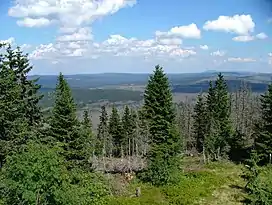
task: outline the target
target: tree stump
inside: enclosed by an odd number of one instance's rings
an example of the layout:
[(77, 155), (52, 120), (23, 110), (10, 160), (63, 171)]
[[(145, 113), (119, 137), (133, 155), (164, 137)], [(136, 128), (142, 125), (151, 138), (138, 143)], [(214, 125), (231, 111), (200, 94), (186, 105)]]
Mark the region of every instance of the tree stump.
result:
[(136, 197), (140, 197), (141, 195), (141, 189), (142, 188), (138, 187), (136, 189), (135, 195)]

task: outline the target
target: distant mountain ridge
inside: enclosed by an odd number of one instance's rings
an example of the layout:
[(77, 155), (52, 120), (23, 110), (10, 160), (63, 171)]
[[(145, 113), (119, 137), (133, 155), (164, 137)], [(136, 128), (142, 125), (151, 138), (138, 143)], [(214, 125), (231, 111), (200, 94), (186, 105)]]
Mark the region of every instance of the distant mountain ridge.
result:
[[(101, 74), (85, 74), (65, 75), (65, 77), (69, 83), (72, 88), (99, 88), (107, 86), (128, 85), (145, 85), (147, 82), (150, 74), (144, 73), (140, 74), (128, 73), (103, 73)], [(193, 73), (171, 74), (167, 74), (169, 78), (170, 82), (173, 86), (178, 85), (186, 86), (193, 85), (197, 85), (210, 80), (215, 80), (217, 76), (218, 72), (214, 71), (213, 71), (199, 73)], [(272, 74), (264, 73), (238, 72), (222, 72), (226, 80), (231, 82), (238, 81), (245, 81), (250, 84), (250, 83), (259, 84), (266, 84), (270, 83), (272, 78)], [(37, 75), (33, 76), (29, 76), (29, 78), (35, 78), (39, 77), (39, 82), (43, 88), (55, 88), (57, 76), (53, 75), (42, 75), (40, 76)]]
[[(142, 100), (143, 89), (147, 82), (150, 74), (111, 73), (106, 73), (104, 74), (89, 74), (67, 75), (65, 77), (70, 85), (72, 90), (73, 95), (77, 103), (84, 105), (84, 104), (93, 103), (104, 101), (113, 102), (125, 102), (129, 101), (138, 102)], [(204, 72), (202, 73), (168, 74), (169, 80), (171, 84), (173, 93), (192, 93), (207, 92), (209, 85), (209, 80), (213, 81), (217, 78), (218, 72)], [(224, 72), (223, 74), (227, 82), (230, 91), (237, 89), (244, 81), (253, 92), (261, 93), (267, 90), (267, 86), (271, 81), (272, 74), (266, 74), (231, 72)], [(39, 77), (39, 83), (42, 85), (41, 92), (45, 95), (41, 103), (46, 107), (52, 106), (53, 101), (51, 93), (54, 91), (56, 84), (57, 76), (51, 75), (45, 76), (31, 76), (28, 78), (34, 78)], [(135, 90), (137, 87), (141, 89)]]

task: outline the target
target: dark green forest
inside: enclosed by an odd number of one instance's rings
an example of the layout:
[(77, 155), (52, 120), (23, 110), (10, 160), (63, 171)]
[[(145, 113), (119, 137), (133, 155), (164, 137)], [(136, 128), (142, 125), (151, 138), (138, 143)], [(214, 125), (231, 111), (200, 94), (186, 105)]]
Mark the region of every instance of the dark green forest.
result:
[[(27, 56), (19, 47), (14, 49), (9, 45), (0, 45), (4, 51), (0, 56), (0, 205), (69, 205), (138, 204), (217, 204), (216, 201), (222, 204), (242, 204), (267, 205), (272, 204), (272, 169), (271, 165), (272, 143), (272, 84), (268, 85), (265, 91), (260, 95), (255, 95), (246, 81), (241, 82), (231, 89), (222, 73), (218, 73), (215, 79), (208, 82), (206, 91), (198, 95), (196, 102), (187, 101), (174, 104), (171, 84), (161, 65), (155, 66), (154, 71), (147, 79), (146, 86), (142, 96), (144, 103), (138, 108), (125, 105), (121, 111), (112, 103), (111, 112), (107, 112), (106, 105), (101, 106), (99, 126), (95, 131), (92, 125), (90, 109), (84, 110), (83, 117), (79, 119), (77, 113), (76, 96), (86, 97), (93, 94), (96, 100), (103, 100), (104, 94), (102, 90), (93, 90), (92, 92), (72, 90), (67, 79), (60, 72), (53, 94), (52, 109), (44, 116), (41, 103), (44, 100), (38, 78), (27, 78), (32, 68)], [(124, 91), (117, 91), (124, 100), (139, 100), (134, 94), (128, 94)], [(225, 198), (221, 198), (220, 192), (225, 193)]]
[[(71, 88), (75, 101), (78, 105), (95, 103), (103, 101), (114, 102), (124, 102), (128, 101), (139, 102), (143, 100), (143, 90), (133, 90), (133, 88), (138, 86), (145, 87), (149, 75), (145, 74), (94, 74), (92, 75), (79, 75), (65, 76)], [(200, 92), (206, 92), (208, 89), (210, 80), (215, 81), (217, 73), (207, 73), (209, 74), (202, 73), (198, 74), (168, 74), (169, 82), (171, 87), (172, 93), (176, 94), (183, 93), (187, 93), (196, 94)], [(263, 76), (259, 74), (250, 75), (241, 73), (225, 73), (229, 92), (234, 92), (239, 88), (241, 84), (245, 82), (250, 90), (254, 93), (262, 93), (266, 91), (268, 87), (270, 76)], [(54, 87), (56, 83), (56, 76), (40, 76), (38, 81), (42, 86), (40, 91), (44, 96), (40, 103), (44, 107), (48, 107), (52, 106), (54, 101), (53, 97)], [(30, 79), (35, 79), (32, 75)], [(96, 76), (99, 79), (95, 79)]]
[[(111, 103), (116, 102), (124, 102), (129, 101), (138, 102), (142, 100), (143, 99), (141, 91), (134, 91), (122, 89), (103, 89), (95, 88), (97, 89), (77, 88), (72, 88), (71, 90), (75, 101), (80, 108), (80, 106), (82, 107), (87, 104), (97, 103), (98, 102), (107, 101)], [(41, 99), (40, 103), (42, 107), (49, 107), (53, 106), (54, 102), (54, 97), (55, 97), (53, 89), (44, 89), (46, 88), (42, 89), (40, 93), (45, 96)]]

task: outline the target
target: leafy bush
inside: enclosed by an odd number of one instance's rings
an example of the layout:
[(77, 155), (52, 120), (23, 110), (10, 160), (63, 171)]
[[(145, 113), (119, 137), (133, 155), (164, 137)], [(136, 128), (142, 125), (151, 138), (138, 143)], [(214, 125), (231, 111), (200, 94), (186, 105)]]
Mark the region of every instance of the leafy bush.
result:
[(62, 185), (68, 178), (68, 174), (63, 163), (63, 159), (57, 155), (57, 150), (49, 149), (41, 145), (34, 144), (30, 144), (25, 152), (16, 154), (12, 156), (8, 157), (7, 162), (3, 168), (2, 172), (1, 187), (2, 196), (4, 196), (4, 200), (6, 204), (35, 204), (36, 201), (40, 201), (40, 203), (47, 203), (51, 204), (55, 203), (55, 193)]
[(76, 205), (80, 204), (85, 205), (91, 205), (89, 204), (96, 205), (101, 205), (106, 204), (107, 200), (106, 201), (106, 196), (108, 196), (109, 192), (109, 191), (103, 176), (93, 173), (86, 172), (79, 169), (75, 169), (70, 172), (69, 179), (69, 183), (66, 183), (62, 188), (62, 189), (56, 192), (56, 195), (58, 199), (60, 204), (66, 205), (67, 204), (72, 205)]
[(245, 201), (245, 204), (255, 205), (259, 204), (264, 205), (268, 205), (272, 204), (272, 168), (271, 166), (267, 167), (259, 167), (255, 164), (251, 164), (253, 165), (246, 167), (248, 168), (245, 172), (244, 177), (247, 181), (246, 190), (247, 194), (248, 194)]
[(18, 153), (8, 157), (7, 162), (1, 171), (0, 192), (1, 196), (3, 196), (3, 204), (13, 205), (22, 204), (50, 204), (54, 205), (101, 204), (105, 203), (104, 196), (108, 194), (107, 188), (101, 177), (94, 174), (78, 170), (67, 171), (63, 158), (58, 155), (58, 150), (54, 148), (53, 149), (43, 145), (31, 143), (27, 146), (27, 150), (21, 153)]

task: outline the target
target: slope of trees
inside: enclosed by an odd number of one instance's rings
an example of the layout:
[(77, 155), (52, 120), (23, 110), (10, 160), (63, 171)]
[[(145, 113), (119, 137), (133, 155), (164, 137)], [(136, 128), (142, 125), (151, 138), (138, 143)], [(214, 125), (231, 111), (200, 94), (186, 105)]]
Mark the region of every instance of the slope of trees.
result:
[[(157, 65), (146, 86), (143, 105), (138, 109), (125, 105), (121, 112), (114, 104), (109, 115), (105, 106), (101, 107), (100, 121), (96, 135), (93, 129), (89, 110), (85, 110), (81, 121), (76, 114), (76, 105), (69, 84), (60, 72), (56, 86), (53, 109), (49, 113), (49, 118), (45, 118), (40, 110), (39, 103), (42, 97), (38, 94), (40, 87), (35, 80), (28, 80), (27, 76), (31, 69), (27, 56), (21, 52), (19, 48), (13, 49), (9, 46), (4, 46), (5, 52), (0, 55), (0, 197), (0, 204), (93, 204), (109, 204), (109, 196), (112, 192), (110, 176), (102, 173), (111, 172), (125, 174), (127, 180), (135, 171), (142, 183), (158, 187), (172, 187), (171, 191), (183, 179), (195, 181), (193, 178), (186, 178), (180, 170), (183, 154), (197, 155), (205, 163), (216, 161), (230, 160), (248, 164), (245, 175), (248, 204), (271, 204), (271, 181), (265, 180), (265, 176), (271, 174), (272, 134), (272, 85), (269, 86), (268, 91), (259, 98), (253, 95), (246, 85), (242, 84), (235, 93), (229, 93), (229, 89), (223, 75), (219, 73), (215, 82), (210, 82), (208, 92), (199, 94), (195, 103), (186, 101), (178, 105), (174, 104), (168, 79), (161, 66)], [(167, 189), (164, 193), (172, 194)]]
[[(91, 152), (89, 150), (91, 146), (91, 128), (87, 125), (87, 118), (81, 124), (76, 117), (76, 111), (70, 89), (62, 74), (59, 75), (59, 79), (56, 89), (56, 101), (51, 116), (48, 121), (42, 118), (39, 106), (39, 101), (41, 97), (37, 93), (40, 85), (35, 84), (36, 80), (27, 80), (27, 74), (31, 69), (28, 63), (27, 55), (23, 55), (18, 48), (13, 50), (10, 46), (7, 46), (5, 54), (1, 54), (0, 63), (0, 85), (1, 89), (0, 98), (0, 131), (1, 129), (0, 142), (1, 163), (0, 172), (0, 204), (53, 204), (102, 204), (108, 192), (106, 182), (102, 178), (89, 171), (87, 162)], [(44, 125), (47, 129), (39, 129)]]

